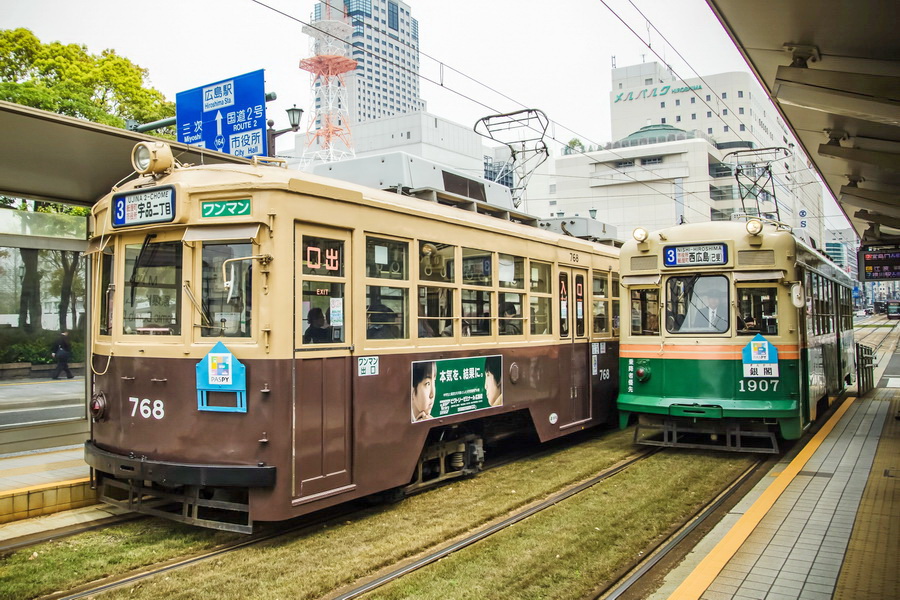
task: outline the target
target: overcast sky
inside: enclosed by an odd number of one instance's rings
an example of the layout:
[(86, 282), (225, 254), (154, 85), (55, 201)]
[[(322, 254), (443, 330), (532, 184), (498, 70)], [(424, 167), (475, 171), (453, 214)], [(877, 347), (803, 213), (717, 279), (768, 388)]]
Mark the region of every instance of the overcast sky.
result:
[[(412, 16), (419, 21), (421, 93), (429, 112), (471, 127), (480, 117), (527, 108), (543, 109), (553, 124), (549, 135), (563, 143), (577, 136), (587, 145), (611, 142), (609, 116), (610, 71), (613, 59), (618, 67), (656, 60), (655, 51), (683, 78), (729, 71), (750, 71), (704, 0), (408, 0)], [(300, 30), (312, 13), (314, 0), (156, 0), (150, 3), (127, 0), (5, 0), (0, 16), (0, 29), (27, 27), (44, 42), (84, 43), (92, 54), (110, 48), (149, 71), (151, 85), (173, 100), (178, 92), (261, 68), (266, 70), (266, 91), (278, 93), (278, 100), (267, 105), (268, 115), (280, 128), (288, 125), (284, 110), (294, 104), (310, 112), (309, 74), (298, 68), (299, 59), (310, 56), (309, 38)], [(281, 138), (279, 147), (293, 143)]]
[[(600, 0), (410, 0), (411, 14), (419, 21), (422, 83), (421, 92), (431, 112), (469, 126), (487, 114), (539, 107), (558, 125), (557, 136), (565, 142), (574, 135), (596, 143), (609, 142), (610, 69), (614, 55), (618, 67), (658, 59)], [(301, 32), (302, 21), (308, 21), (314, 5), (312, 0), (164, 0), (143, 3), (128, 0), (8, 0), (0, 14), (0, 28), (27, 27), (44, 42), (84, 43), (93, 54), (110, 47), (149, 71), (151, 84), (173, 101), (177, 92), (261, 68), (266, 70), (266, 91), (275, 91), (280, 99), (267, 107), (276, 121), (287, 121), (283, 110), (294, 104), (309, 110), (309, 75), (298, 68), (299, 60), (310, 55), (309, 38)], [(691, 67), (702, 74), (748, 69), (703, 0), (607, 0), (608, 5), (647, 42), (661, 55), (685, 78), (694, 77)], [(664, 35), (685, 58), (689, 67), (663, 39)], [(153, 14), (141, 14), (141, 6), (153, 7)], [(636, 12), (635, 5), (648, 17), (651, 26)]]

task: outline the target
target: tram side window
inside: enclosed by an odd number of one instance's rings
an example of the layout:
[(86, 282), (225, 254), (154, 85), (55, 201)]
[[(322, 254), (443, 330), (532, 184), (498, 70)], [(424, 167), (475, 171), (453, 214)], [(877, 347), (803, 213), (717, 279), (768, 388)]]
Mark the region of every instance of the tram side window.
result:
[(408, 243), (399, 241), (367, 237), (366, 244), (366, 256), (367, 276), (384, 279), (408, 280)]
[(720, 333), (729, 330), (730, 316), (728, 289), (729, 283), (727, 277), (720, 275), (705, 276), (695, 275), (680, 277), (669, 277), (666, 286), (666, 330), (671, 333)]
[(653, 289), (641, 289), (631, 290), (630, 298), (631, 300), (631, 334), (637, 336), (654, 336), (659, 335), (660, 331), (659, 326), (659, 290), (655, 288)]
[[(254, 253), (251, 243), (224, 243), (204, 243), (202, 249), (202, 259), (201, 304), (203, 315), (201, 319), (202, 333), (207, 336), (248, 337), (251, 333), (252, 283), (253, 260), (234, 260), (226, 264), (228, 260), (251, 257)], [(223, 265), (225, 265), (225, 275), (230, 284), (227, 288), (223, 276)]]
[[(523, 321), (523, 311), (524, 293), (501, 292), (499, 296), (499, 335), (520, 335), (524, 334)], [(498, 254), (498, 275), (500, 287), (522, 290), (525, 286), (525, 258), (506, 254)]]
[(500, 335), (520, 335), (523, 333), (522, 318), (523, 295), (518, 293), (500, 292), (500, 312), (499, 325)]
[(463, 281), (464, 285), (480, 286), (492, 286), (492, 252), (467, 248), (463, 248)]
[(499, 285), (506, 288), (521, 289), (525, 287), (524, 275), (525, 265), (525, 258), (500, 253), (498, 257)]
[(560, 337), (569, 337), (570, 333), (570, 295), (569, 290), (570, 286), (569, 275), (566, 273), (559, 273), (559, 313)]
[(143, 244), (127, 245), (125, 249), (125, 270), (123, 332), (127, 334), (162, 335), (180, 335), (181, 331), (182, 281), (182, 241), (152, 243), (152, 238), (148, 237)]
[(613, 272), (611, 277), (612, 313), (612, 334), (615, 338), (619, 336), (620, 326), (620, 280), (618, 272)]
[(344, 278), (345, 269), (344, 250), (344, 241), (316, 236), (304, 235), (302, 239), (302, 314), (303, 344), (338, 343), (344, 342), (346, 335), (345, 314), (346, 310), (345, 293), (345, 283), (338, 280)]
[(530, 322), (529, 326), (531, 335), (552, 335), (551, 304), (552, 300), (551, 279), (551, 264), (537, 261), (530, 261), (528, 266), (530, 291), (529, 300), (529, 316)]
[(742, 287), (737, 289), (738, 299), (738, 313), (737, 317), (738, 335), (755, 335), (761, 333), (765, 335), (778, 335), (777, 287)]
[(418, 291), (418, 338), (443, 337), (452, 337), (454, 333), (453, 306), (454, 289), (449, 288), (419, 286)]
[(605, 336), (609, 334), (610, 321), (609, 316), (609, 282), (606, 273), (594, 273), (592, 280), (592, 309), (592, 331), (594, 335)]
[(419, 241), (419, 280), (424, 281), (451, 283), (455, 282), (454, 261), (456, 246), (442, 244), (435, 242)]
[(461, 298), (462, 310), (462, 336), (486, 336), (491, 335), (492, 311), (492, 293), (486, 290), (468, 289), (463, 289)]
[(112, 249), (107, 247), (100, 254), (100, 275), (101, 281), (100, 292), (98, 300), (100, 302), (99, 335), (111, 335), (113, 331), (112, 328), (114, 287), (113, 283), (114, 253)]
[(367, 339), (409, 339), (407, 311), (408, 303), (408, 289), (383, 286), (367, 286), (367, 310), (366, 333)]
[(586, 310), (585, 304), (586, 298), (586, 285), (585, 276), (579, 273), (574, 276), (574, 304), (575, 332), (576, 336), (581, 337), (586, 336), (586, 324), (585, 326)]
[(303, 316), (304, 322), (302, 344), (340, 343), (344, 341), (345, 335), (344, 310), (344, 284), (332, 281), (318, 280), (304, 280), (302, 288)]

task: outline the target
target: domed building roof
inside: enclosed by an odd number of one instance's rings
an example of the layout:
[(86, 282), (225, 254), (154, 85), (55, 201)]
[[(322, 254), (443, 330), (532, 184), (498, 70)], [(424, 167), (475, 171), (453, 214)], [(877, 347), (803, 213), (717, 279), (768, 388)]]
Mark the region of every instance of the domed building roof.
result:
[(620, 140), (616, 141), (612, 145), (613, 148), (631, 147), (635, 146), (667, 142), (690, 139), (699, 137), (696, 131), (687, 131), (665, 124), (652, 124), (644, 127)]

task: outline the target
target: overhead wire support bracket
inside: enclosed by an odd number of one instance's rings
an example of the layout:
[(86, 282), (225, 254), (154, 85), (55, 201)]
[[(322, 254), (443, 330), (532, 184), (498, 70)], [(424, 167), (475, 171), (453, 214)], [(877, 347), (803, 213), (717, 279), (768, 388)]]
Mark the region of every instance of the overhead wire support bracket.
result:
[(496, 175), (494, 181), (498, 181), (505, 174), (513, 172), (515, 177), (511, 190), (514, 207), (519, 208), (530, 178), (534, 172), (549, 156), (548, 148), (544, 140), (549, 124), (549, 120), (544, 112), (538, 109), (524, 109), (516, 112), (492, 115), (479, 119), (474, 126), (474, 131), (484, 137), (503, 144), (509, 148), (510, 156), (503, 168)]

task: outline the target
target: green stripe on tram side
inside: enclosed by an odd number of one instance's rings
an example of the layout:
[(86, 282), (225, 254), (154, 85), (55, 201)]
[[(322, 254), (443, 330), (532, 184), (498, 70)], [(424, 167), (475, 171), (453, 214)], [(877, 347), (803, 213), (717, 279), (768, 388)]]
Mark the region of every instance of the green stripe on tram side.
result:
[[(731, 418), (778, 419), (784, 439), (797, 439), (802, 432), (802, 422), (807, 420), (802, 411), (800, 360), (779, 360), (779, 377), (759, 378), (744, 378), (741, 360), (705, 360), (646, 358), (620, 358), (620, 392), (617, 403), (621, 428), (627, 426), (631, 413), (645, 413), (680, 417), (714, 419)], [(639, 366), (649, 370), (649, 377), (641, 382), (636, 373)]]

